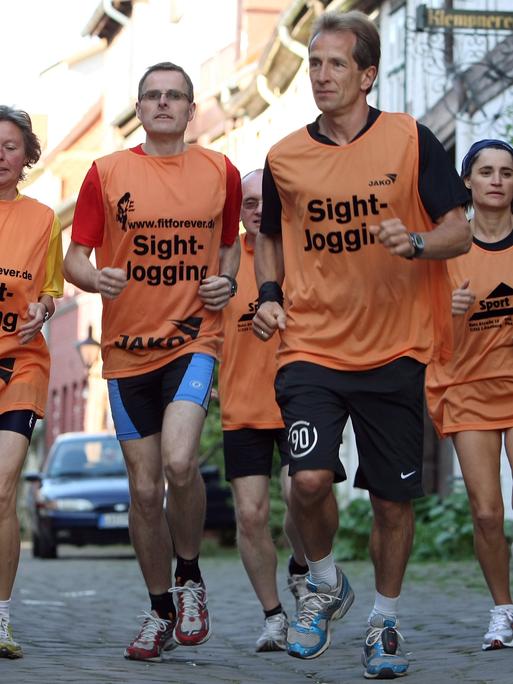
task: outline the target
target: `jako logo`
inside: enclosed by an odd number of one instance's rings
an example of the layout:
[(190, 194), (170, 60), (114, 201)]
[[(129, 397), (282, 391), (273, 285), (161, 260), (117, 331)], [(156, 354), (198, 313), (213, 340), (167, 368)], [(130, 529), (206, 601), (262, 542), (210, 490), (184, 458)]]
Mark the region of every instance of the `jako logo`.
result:
[(306, 421), (296, 421), (290, 428), (288, 434), (288, 441), (290, 449), (290, 455), (294, 458), (300, 458), (305, 456), (313, 450), (318, 440), (318, 434), (316, 428)]
[(398, 174), (390, 173), (386, 173), (384, 179), (370, 180), (368, 184), (370, 187), (379, 186), (384, 186), (393, 184), (396, 181)]

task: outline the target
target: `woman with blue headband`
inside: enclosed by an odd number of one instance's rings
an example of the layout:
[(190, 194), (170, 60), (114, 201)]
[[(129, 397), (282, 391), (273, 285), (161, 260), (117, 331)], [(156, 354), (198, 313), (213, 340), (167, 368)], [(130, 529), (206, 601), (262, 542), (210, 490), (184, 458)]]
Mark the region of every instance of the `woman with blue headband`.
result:
[(463, 161), (461, 175), (471, 195), (473, 244), (469, 252), (446, 263), (453, 288), (452, 304), (454, 339), (453, 359), (447, 364), (433, 363), (428, 368), (426, 387), (428, 406), (439, 436), (452, 436), (469, 498), (473, 519), (475, 552), (494, 601), (488, 629), (483, 638), (482, 650), (490, 650), (513, 646), (513, 603), (510, 589), (508, 544), (504, 534), (504, 511), (500, 480), (500, 457), (503, 438), (510, 465), (513, 469), (513, 152), (513, 147), (502, 140), (481, 140), (472, 145)]

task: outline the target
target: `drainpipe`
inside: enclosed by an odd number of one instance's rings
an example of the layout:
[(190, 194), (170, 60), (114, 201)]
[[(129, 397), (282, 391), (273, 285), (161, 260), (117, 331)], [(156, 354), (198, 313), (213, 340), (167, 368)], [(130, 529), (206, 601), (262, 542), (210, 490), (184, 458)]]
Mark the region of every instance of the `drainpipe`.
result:
[(303, 60), (307, 59), (308, 55), (308, 50), (307, 46), (291, 37), (288, 27), (281, 23), (278, 28), (278, 35), (279, 39), (283, 46), (287, 48), (291, 52), (296, 55)]
[(124, 27), (128, 25), (129, 19), (122, 13), (113, 7), (112, 0), (103, 0), (103, 10), (107, 16), (108, 16)]
[(269, 87), (267, 78), (264, 74), (260, 73), (256, 77), (256, 84), (257, 90), (262, 99), (270, 105), (276, 104), (279, 98), (277, 98)]

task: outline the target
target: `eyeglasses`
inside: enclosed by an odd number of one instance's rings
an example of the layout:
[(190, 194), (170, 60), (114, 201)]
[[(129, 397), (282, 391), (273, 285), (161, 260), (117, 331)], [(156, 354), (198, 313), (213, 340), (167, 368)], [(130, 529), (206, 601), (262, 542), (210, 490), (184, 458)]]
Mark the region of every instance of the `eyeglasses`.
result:
[(262, 199), (250, 198), (246, 199), (242, 203), (243, 208), (249, 211), (253, 211), (262, 204)]
[(171, 89), (165, 91), (155, 90), (149, 90), (141, 94), (141, 100), (146, 100), (152, 102), (160, 101), (160, 100), (163, 95), (166, 101), (177, 102), (182, 100), (186, 100), (192, 102), (188, 94), (182, 91)]

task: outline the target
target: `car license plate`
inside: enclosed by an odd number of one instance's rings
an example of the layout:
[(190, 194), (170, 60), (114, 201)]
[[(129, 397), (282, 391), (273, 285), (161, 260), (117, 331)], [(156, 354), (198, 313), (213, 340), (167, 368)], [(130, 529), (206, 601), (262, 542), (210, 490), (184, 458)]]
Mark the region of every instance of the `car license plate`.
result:
[(109, 528), (128, 528), (128, 512), (123, 512), (121, 513), (111, 513), (101, 514), (98, 521), (98, 527), (102, 529)]

